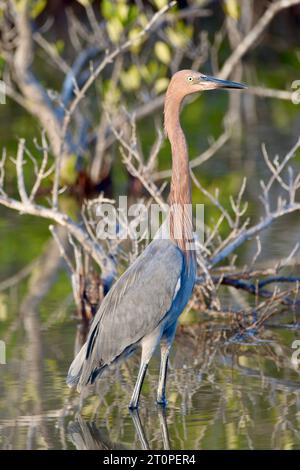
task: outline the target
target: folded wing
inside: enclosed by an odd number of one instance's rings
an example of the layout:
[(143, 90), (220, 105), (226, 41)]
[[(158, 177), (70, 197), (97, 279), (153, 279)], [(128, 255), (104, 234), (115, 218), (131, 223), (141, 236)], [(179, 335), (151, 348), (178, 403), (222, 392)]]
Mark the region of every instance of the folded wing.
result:
[(104, 299), (93, 321), (87, 341), (74, 360), (70, 368), (67, 380), (68, 385), (77, 385), (78, 389), (94, 380), (101, 370), (112, 363), (125, 352), (136, 345), (141, 339), (155, 329), (163, 319), (172, 306), (177, 284), (183, 269), (183, 255), (178, 247), (168, 240), (154, 240), (142, 254), (118, 280)]

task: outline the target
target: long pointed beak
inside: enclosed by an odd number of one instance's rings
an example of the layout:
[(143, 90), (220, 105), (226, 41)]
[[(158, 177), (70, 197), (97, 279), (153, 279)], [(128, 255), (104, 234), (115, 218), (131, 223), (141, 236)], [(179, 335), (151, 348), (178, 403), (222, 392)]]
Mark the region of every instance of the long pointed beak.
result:
[(218, 79), (214, 77), (210, 76), (206, 76), (201, 78), (201, 82), (202, 80), (205, 82), (209, 82), (215, 85), (216, 88), (235, 89), (244, 89), (248, 87), (244, 84), (232, 81)]

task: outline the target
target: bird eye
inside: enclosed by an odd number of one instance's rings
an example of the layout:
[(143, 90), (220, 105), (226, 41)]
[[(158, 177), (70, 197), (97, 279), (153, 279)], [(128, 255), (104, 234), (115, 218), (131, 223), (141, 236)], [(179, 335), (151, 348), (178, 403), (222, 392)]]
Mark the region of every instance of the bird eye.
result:
[(192, 76), (188, 76), (187, 78), (188, 82), (192, 82), (193, 81), (193, 77)]

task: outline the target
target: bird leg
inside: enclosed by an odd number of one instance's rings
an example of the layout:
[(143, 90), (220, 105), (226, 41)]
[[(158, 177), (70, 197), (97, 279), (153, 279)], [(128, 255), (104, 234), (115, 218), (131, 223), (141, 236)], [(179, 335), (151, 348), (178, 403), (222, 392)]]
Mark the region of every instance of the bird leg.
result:
[(138, 408), (138, 404), (141, 390), (145, 376), (147, 370), (148, 364), (148, 363), (141, 361), (141, 363), (137, 379), (132, 396), (130, 401), (129, 408), (129, 409), (133, 410)]
[(141, 363), (137, 379), (132, 396), (130, 401), (129, 408), (132, 410), (138, 407), (139, 398), (141, 390), (147, 369), (148, 365), (153, 354), (161, 338), (160, 327), (158, 327), (152, 332), (148, 335), (144, 337), (141, 344), (142, 348)]
[(171, 346), (171, 344), (162, 343), (161, 348), (161, 360), (160, 367), (159, 380), (157, 392), (157, 403), (163, 406), (167, 406), (166, 393), (166, 384), (167, 376), (168, 364), (169, 354)]

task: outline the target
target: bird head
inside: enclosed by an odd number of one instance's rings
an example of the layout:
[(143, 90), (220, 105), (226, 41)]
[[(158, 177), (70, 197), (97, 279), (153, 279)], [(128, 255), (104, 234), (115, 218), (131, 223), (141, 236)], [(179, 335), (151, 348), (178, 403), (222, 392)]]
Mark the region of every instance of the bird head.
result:
[(169, 89), (181, 96), (182, 98), (187, 95), (208, 90), (219, 89), (219, 88), (226, 89), (243, 89), (248, 87), (243, 84), (233, 81), (223, 80), (210, 76), (191, 70), (181, 70), (173, 75), (169, 87)]

